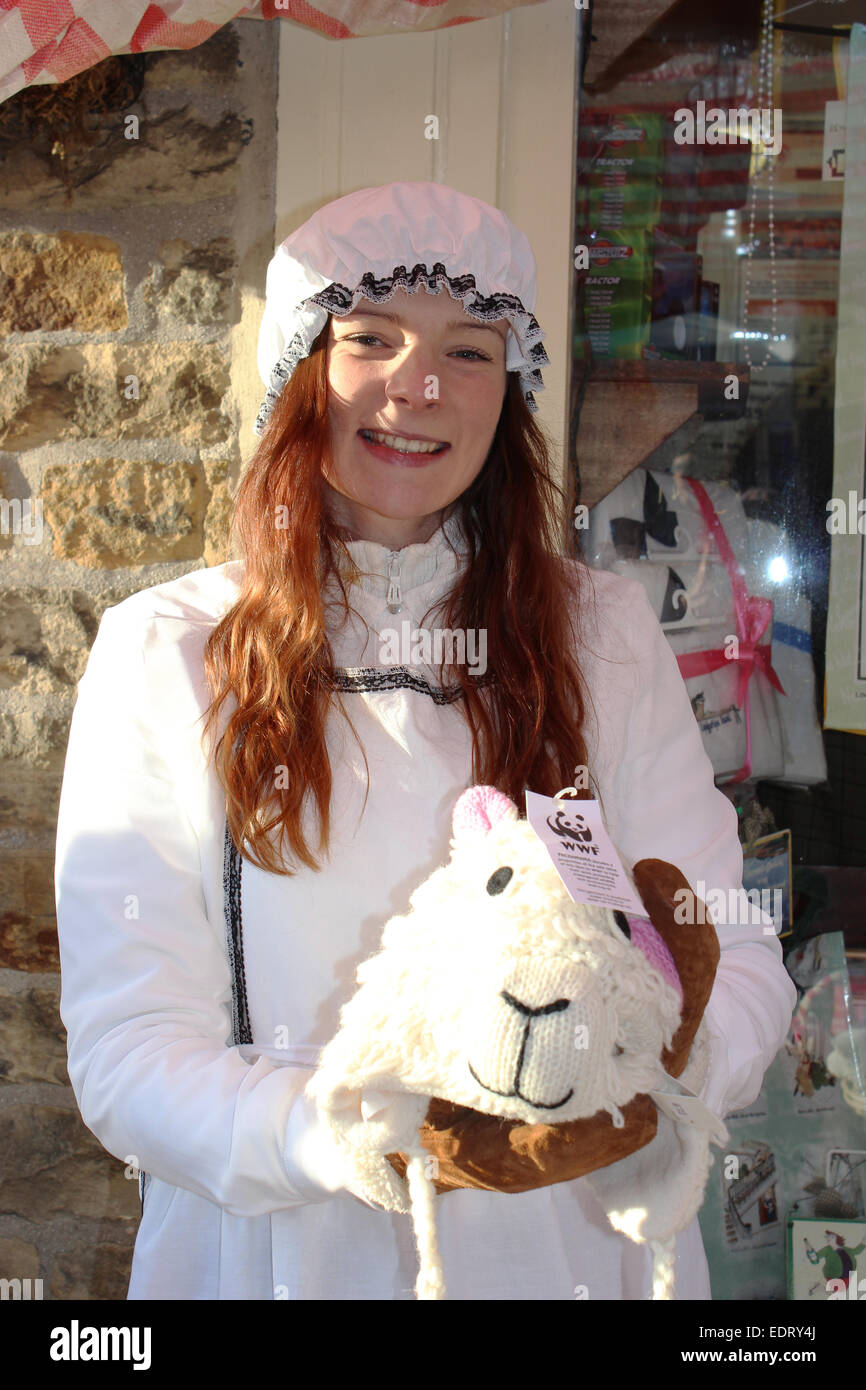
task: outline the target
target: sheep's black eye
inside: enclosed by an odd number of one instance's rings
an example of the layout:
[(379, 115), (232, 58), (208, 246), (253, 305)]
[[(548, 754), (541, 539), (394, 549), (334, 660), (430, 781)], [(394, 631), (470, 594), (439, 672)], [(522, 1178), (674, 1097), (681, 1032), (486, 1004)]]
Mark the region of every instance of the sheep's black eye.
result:
[(503, 891), (513, 876), (513, 868), (504, 866), (497, 869), (490, 877), (487, 883), (486, 888), (487, 893), (492, 896), (497, 895)]
[(620, 910), (614, 910), (613, 915), (619, 926), (627, 938), (631, 941), (631, 933), (629, 924), (625, 913)]

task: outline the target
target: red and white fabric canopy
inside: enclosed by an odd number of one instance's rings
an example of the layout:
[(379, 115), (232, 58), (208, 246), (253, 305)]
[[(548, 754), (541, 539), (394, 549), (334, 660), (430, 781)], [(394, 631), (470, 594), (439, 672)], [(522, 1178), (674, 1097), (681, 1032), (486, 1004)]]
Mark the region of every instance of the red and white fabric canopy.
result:
[(206, 41), (219, 28), (237, 18), (265, 20), (284, 19), (315, 30), (331, 40), (443, 28), (490, 17), (543, 0), (315, 0), (263, 0), (244, 6), (236, 0), (163, 0), (160, 5), (141, 0), (0, 0), (0, 102), (31, 84), (62, 82), (113, 55), (168, 49), (190, 49)]

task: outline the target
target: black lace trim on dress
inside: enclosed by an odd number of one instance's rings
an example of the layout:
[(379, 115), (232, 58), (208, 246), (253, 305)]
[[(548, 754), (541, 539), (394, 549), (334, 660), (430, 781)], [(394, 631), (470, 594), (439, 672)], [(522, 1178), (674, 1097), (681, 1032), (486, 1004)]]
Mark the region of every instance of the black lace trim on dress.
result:
[[(394, 666), (386, 668), (337, 668), (331, 672), (333, 689), (347, 693), (362, 693), (408, 689), (431, 698), (436, 705), (450, 704), (463, 697), (462, 687), (434, 687), (422, 677), (405, 666)], [(479, 677), (475, 683), (480, 686), (488, 683), (489, 677)]]
[(224, 847), (224, 870), (223, 874), (224, 904), (229, 959), (232, 983), (233, 1039), (235, 1045), (252, 1043), (253, 1039), (250, 1025), (243, 952), (241, 902), (242, 858), (233, 841), (226, 820)]

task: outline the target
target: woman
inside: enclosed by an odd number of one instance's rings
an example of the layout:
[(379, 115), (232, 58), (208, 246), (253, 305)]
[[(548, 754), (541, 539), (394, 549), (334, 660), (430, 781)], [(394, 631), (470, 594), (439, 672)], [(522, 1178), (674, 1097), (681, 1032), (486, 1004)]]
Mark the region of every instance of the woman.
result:
[[(522, 806), (524, 788), (552, 795), (586, 769), (621, 852), (675, 863), (692, 883), (738, 888), (742, 866), (734, 807), (716, 787), (675, 661), (639, 584), (556, 558), (555, 489), (544, 437), (531, 418), (545, 356), (535, 316), (535, 266), (527, 240), (499, 211), (439, 184), (408, 183), (363, 190), (326, 206), (283, 243), (270, 264), (259, 360), (269, 390), (256, 427), (263, 439), (240, 484), (234, 520), (245, 558), (139, 592), (105, 613), (78, 693), (60, 803), (56, 882), (70, 1076), (84, 1121), (111, 1154), (142, 1169), (143, 1207), (128, 1298), (411, 1299), (417, 1263), (408, 1218), (370, 1209), (343, 1189), (337, 1160), (302, 1089), (387, 918), (407, 909), (410, 893), (448, 854), (451, 807), (470, 784), (496, 784)], [(578, 1175), (536, 1170), (519, 1193), (473, 1188), (469, 1172), (453, 1162), (443, 1168), (439, 1242), (451, 1298), (546, 1299), (648, 1297), (649, 1254), (613, 1232)], [(722, 1114), (751, 1100), (784, 1036), (795, 998), (776, 939), (757, 927), (719, 926), (721, 961), (707, 1011), (714, 1061), (701, 1098)], [(676, 1286), (693, 1297), (710, 1297), (697, 1222), (677, 1240)]]

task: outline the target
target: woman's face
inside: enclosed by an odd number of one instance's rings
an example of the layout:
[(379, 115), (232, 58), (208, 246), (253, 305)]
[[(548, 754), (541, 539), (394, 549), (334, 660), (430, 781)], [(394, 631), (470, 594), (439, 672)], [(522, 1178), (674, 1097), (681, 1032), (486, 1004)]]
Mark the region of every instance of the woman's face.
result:
[[(401, 289), (382, 305), (361, 300), (351, 315), (330, 318), (327, 354), (332, 455), (323, 468), (333, 518), (348, 527), (354, 537), (378, 542), (393, 550), (429, 538), (441, 522), (443, 511), (461, 495), (481, 471), (493, 441), (506, 391), (505, 342), (508, 325), (505, 319), (484, 325), (469, 316), (445, 289), (435, 296), (422, 288), (413, 295)], [(448, 446), (438, 453), (407, 451), (407, 442), (414, 439)], [(396, 436), (397, 449), (364, 437), (367, 432)]]

